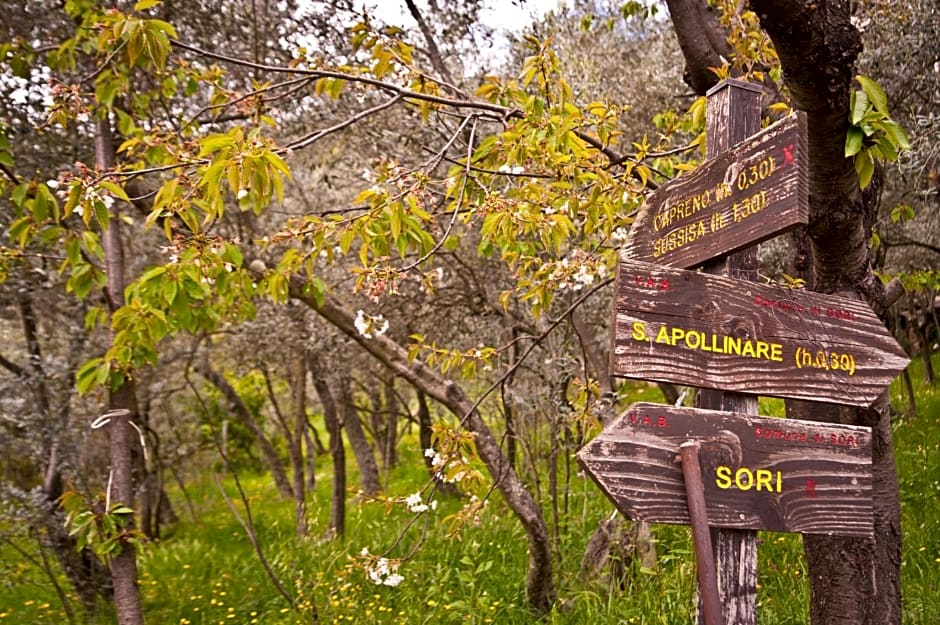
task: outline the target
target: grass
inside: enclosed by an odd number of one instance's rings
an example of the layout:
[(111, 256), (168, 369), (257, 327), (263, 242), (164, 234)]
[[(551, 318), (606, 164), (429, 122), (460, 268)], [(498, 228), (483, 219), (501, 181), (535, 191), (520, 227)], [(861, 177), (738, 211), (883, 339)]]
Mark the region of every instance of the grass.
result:
[[(272, 567), (301, 607), (295, 611), (266, 577), (241, 526), (228, 511), (212, 479), (197, 481), (188, 487), (199, 510), (194, 520), (180, 503), (177, 511), (185, 517), (166, 539), (143, 546), (139, 558), (141, 591), (148, 623), (175, 625), (282, 625), (310, 622), (311, 606), (316, 606), (321, 623), (425, 624), (531, 624), (537, 621), (525, 607), (524, 578), (526, 569), (525, 536), (498, 496), (489, 501), (482, 523), (465, 527), (459, 539), (446, 536), (442, 528), (464, 502), (444, 499), (400, 536), (412, 516), (403, 506), (361, 502), (348, 505), (347, 537), (323, 542), (317, 534), (300, 543), (293, 536), (292, 503), (281, 500), (266, 476), (242, 476), (252, 507), (259, 538)], [(652, 625), (694, 622), (694, 561), (688, 527), (660, 525), (655, 528), (660, 563), (655, 571), (634, 571), (626, 592), (578, 579), (578, 566), (588, 537), (613, 507), (587, 480), (574, 476), (568, 496), (568, 512), (558, 530), (556, 570), (560, 601), (543, 622), (558, 625), (593, 622)], [(911, 366), (918, 395), (918, 415), (897, 418), (894, 432), (901, 491), (904, 540), (902, 576), (906, 625), (929, 625), (940, 611), (940, 514), (936, 511), (940, 484), (940, 386), (926, 386), (918, 362)], [(807, 573), (799, 535), (760, 533), (758, 617), (763, 625), (803, 624), (809, 622)], [(66, 623), (61, 603), (38, 568), (0, 542), (0, 566), (6, 581), (0, 581), (0, 623), (48, 625)], [(425, 475), (417, 443), (402, 451), (401, 466), (392, 472), (390, 493), (402, 497), (421, 488)], [(371, 583), (362, 569), (361, 551), (406, 559), (419, 541), (422, 546), (397, 569), (404, 579), (395, 587)], [(316, 533), (327, 527), (329, 492), (328, 458), (319, 459), (318, 486), (310, 498), (310, 525)], [(899, 383), (891, 388), (896, 406), (907, 406)], [(779, 412), (779, 403), (762, 401), (761, 411)], [(104, 613), (93, 623), (114, 623), (113, 615)], [(642, 388), (636, 397), (652, 399)]]

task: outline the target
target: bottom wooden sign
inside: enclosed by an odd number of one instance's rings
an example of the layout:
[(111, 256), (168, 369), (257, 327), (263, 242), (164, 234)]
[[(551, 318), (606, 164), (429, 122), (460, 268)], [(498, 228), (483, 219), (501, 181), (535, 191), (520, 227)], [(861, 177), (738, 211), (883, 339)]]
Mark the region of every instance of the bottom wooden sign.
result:
[(577, 453), (581, 464), (622, 513), (632, 519), (689, 525), (687, 497), (679, 458), (679, 445), (690, 439), (701, 442), (700, 456), (709, 526), (718, 527), (869, 537), (873, 535), (871, 434), (869, 428), (798, 420), (769, 418), (705, 410), (640, 403), (631, 406)]

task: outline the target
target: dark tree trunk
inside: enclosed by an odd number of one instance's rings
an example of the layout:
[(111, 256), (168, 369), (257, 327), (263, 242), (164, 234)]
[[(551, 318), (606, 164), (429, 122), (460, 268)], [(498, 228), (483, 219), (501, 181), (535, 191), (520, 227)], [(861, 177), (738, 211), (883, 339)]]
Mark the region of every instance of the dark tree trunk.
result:
[(378, 468), (372, 449), (367, 439), (361, 423), (359, 414), (354, 401), (349, 377), (343, 377), (340, 382), (340, 392), (343, 411), (343, 424), (359, 470), (360, 478), (360, 489), (367, 496), (373, 496), (382, 491)]
[(324, 419), (329, 439), (329, 448), (333, 465), (333, 479), (331, 499), (330, 518), (328, 535), (342, 536), (345, 532), (345, 509), (346, 477), (345, 454), (341, 433), (340, 419), (336, 405), (328, 384), (323, 376), (322, 371), (311, 357), (309, 361), (309, 368), (313, 381), (314, 387), (324, 412)]
[(438, 474), (439, 468), (435, 469), (433, 465), (433, 457), (429, 456), (426, 451), (433, 448), (433, 433), (431, 415), (426, 395), (422, 391), (417, 392), (418, 407), (417, 416), (419, 432), (419, 440), (424, 462), (430, 477), (434, 481), (437, 491), (448, 496), (459, 496), (459, 492), (454, 484), (442, 480)]
[(384, 388), (385, 410), (386, 417), (384, 425), (385, 436), (383, 457), (386, 476), (389, 470), (397, 466), (397, 454), (399, 409), (395, 386), (395, 376), (390, 373), (385, 376)]
[(293, 493), (295, 504), (295, 520), (297, 537), (302, 538), (308, 535), (307, 519), (305, 469), (303, 457), (303, 444), (304, 434), (307, 428), (306, 407), (306, 370), (305, 359), (298, 355), (293, 358), (291, 374), (294, 418), (289, 440), (289, 453), (291, 462), (293, 483)]
[[(806, 230), (810, 246), (804, 258), (812, 263), (811, 285), (817, 291), (868, 300), (878, 311), (890, 304), (879, 281), (874, 277), (868, 257), (869, 217), (876, 201), (877, 181), (863, 194), (851, 160), (844, 157), (844, 144), (848, 122), (848, 104), (861, 43), (859, 32), (851, 25), (849, 0), (821, 0), (810, 3), (799, 0), (751, 0), (751, 5), (776, 47), (795, 109), (806, 112), (809, 138), (810, 222)], [(805, 539), (810, 566), (813, 624), (818, 625), (892, 625), (900, 622), (899, 558), (900, 548), (898, 489), (890, 437), (890, 417), (884, 400), (870, 410), (844, 408), (819, 409), (807, 416), (829, 421), (836, 412), (841, 423), (873, 426), (876, 537), (874, 541), (816, 537)], [(706, 53), (686, 53), (686, 62), (701, 73), (714, 58)], [(695, 23), (677, 24), (677, 32), (694, 33)], [(675, 4), (688, 5), (695, 0), (675, 0)]]
[[(848, 0), (815, 2), (752, 0), (752, 6), (776, 46), (796, 108), (807, 112), (810, 166), (810, 222), (807, 230), (812, 246), (814, 288), (818, 291), (868, 300), (878, 310), (887, 306), (878, 280), (873, 278), (868, 253), (870, 216), (877, 205), (877, 179), (866, 192), (862, 192), (851, 160), (844, 157), (848, 107), (857, 56), (861, 50), (860, 34), (850, 23), (850, 8)], [(804, 536), (804, 543), (810, 568), (812, 622), (816, 625), (891, 625), (900, 624), (900, 518), (899, 495), (890, 428), (890, 409), (884, 396), (870, 409), (837, 408), (838, 422), (871, 426), (873, 439), (875, 541)]]
[(316, 484), (316, 472), (315, 467), (316, 459), (316, 455), (325, 451), (318, 439), (315, 441), (314, 436), (310, 433), (316, 434), (316, 430), (308, 423), (303, 432), (305, 448), (307, 453), (305, 458), (307, 465), (306, 469), (307, 487), (308, 491), (314, 491)]
[(292, 498), (293, 490), (287, 476), (283, 463), (274, 446), (254, 419), (249, 409), (235, 389), (222, 374), (212, 369), (205, 363), (196, 370), (218, 389), (229, 403), (234, 414), (252, 435), (257, 443), (270, 472), (279, 493), (286, 499)]
[[(110, 425), (110, 454), (109, 499), (112, 504), (120, 503), (133, 508), (135, 491), (133, 474), (134, 464), (132, 451), (137, 440), (131, 421), (137, 414), (134, 381), (128, 377), (121, 386), (110, 393), (109, 401)], [(131, 543), (125, 543), (110, 562), (114, 591), (114, 601), (119, 625), (143, 625), (143, 617), (137, 577), (136, 552)], [(125, 268), (119, 203), (116, 203), (109, 225), (102, 238), (105, 260), (109, 308), (113, 312), (124, 304)], [(107, 116), (95, 123), (95, 166), (102, 171), (110, 170), (114, 164), (114, 150), (110, 125), (110, 120)], [(129, 515), (126, 528), (131, 531), (135, 525), (133, 515)]]

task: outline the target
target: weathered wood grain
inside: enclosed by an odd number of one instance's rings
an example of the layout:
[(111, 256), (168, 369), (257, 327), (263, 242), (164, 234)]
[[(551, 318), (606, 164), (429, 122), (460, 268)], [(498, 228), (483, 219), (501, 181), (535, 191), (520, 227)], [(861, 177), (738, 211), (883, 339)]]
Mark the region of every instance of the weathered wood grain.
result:
[(708, 522), (713, 527), (767, 530), (853, 536), (873, 535), (871, 439), (870, 428), (792, 420), (767, 418), (689, 408), (680, 408), (640, 403), (630, 407), (578, 453), (580, 463), (620, 510), (631, 519), (678, 524), (690, 524), (682, 467), (678, 459), (679, 445), (688, 440), (699, 440)]
[(621, 259), (614, 302), (612, 370), (616, 376), (762, 395), (869, 406), (910, 360), (871, 309), (862, 302), (795, 289), (766, 285)]
[(808, 159), (805, 118), (800, 112), (794, 114), (701, 164), (695, 169), (660, 187), (639, 211), (623, 249), (623, 256), (640, 260), (684, 268), (692, 267), (720, 255), (736, 251), (770, 238), (808, 221)]

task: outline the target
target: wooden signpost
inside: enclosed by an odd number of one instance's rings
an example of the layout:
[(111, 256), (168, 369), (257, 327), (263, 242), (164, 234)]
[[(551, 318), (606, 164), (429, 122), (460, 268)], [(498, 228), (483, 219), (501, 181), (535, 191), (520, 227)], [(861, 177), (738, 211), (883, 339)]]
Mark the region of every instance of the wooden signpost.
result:
[[(869, 406), (909, 360), (870, 309), (863, 302), (757, 284), (756, 279), (756, 243), (808, 222), (806, 121), (799, 113), (760, 132), (760, 87), (728, 79), (709, 91), (706, 130), (709, 159), (695, 170), (661, 187), (637, 216), (618, 269), (611, 358), (614, 375), (703, 387), (700, 406), (721, 411), (635, 404), (578, 453), (579, 461), (625, 515), (640, 520), (692, 524), (700, 595), (698, 623), (752, 625), (756, 624), (757, 529), (868, 537), (873, 535), (871, 433), (866, 427), (756, 417), (756, 394)], [(683, 271), (707, 262), (706, 273)]]
[(806, 124), (803, 113), (794, 114), (702, 164), (694, 170), (663, 186), (651, 196), (637, 216), (623, 250), (624, 255), (634, 259), (685, 268), (693, 267), (718, 256), (742, 249), (808, 222), (808, 192)]
[(688, 440), (698, 441), (708, 522), (711, 527), (767, 530), (866, 537), (873, 536), (871, 435), (869, 428), (805, 421), (759, 417), (714, 411), (640, 403), (632, 405), (577, 454), (581, 464), (623, 514), (633, 519), (676, 524), (690, 524), (686, 490), (681, 467), (676, 460), (681, 444)]
[(751, 394), (869, 406), (907, 365), (908, 357), (872, 310), (863, 302), (796, 289), (772, 286), (622, 259), (618, 273), (611, 358), (614, 375)]

